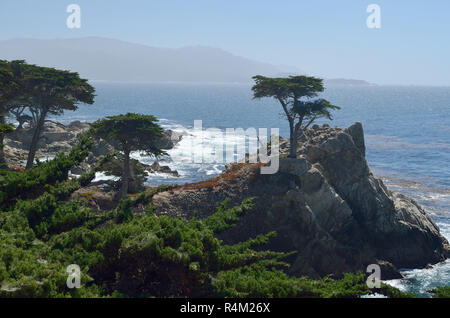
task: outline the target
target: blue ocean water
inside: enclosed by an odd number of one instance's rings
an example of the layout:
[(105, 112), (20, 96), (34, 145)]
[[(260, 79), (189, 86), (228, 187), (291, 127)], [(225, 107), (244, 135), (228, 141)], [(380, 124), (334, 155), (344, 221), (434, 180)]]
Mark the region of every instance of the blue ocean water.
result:
[[(412, 197), (422, 204), (438, 225), (445, 236), (450, 240), (450, 87), (350, 86), (329, 86), (322, 96), (343, 109), (334, 113), (334, 119), (329, 125), (346, 127), (356, 121), (362, 122), (365, 130), (368, 162), (373, 172), (384, 180), (391, 189)], [(194, 120), (202, 120), (204, 128), (279, 128), (281, 135), (288, 136), (288, 127), (281, 115), (280, 107), (275, 100), (253, 100), (249, 84), (116, 83), (94, 82), (97, 92), (95, 105), (82, 105), (76, 112), (69, 112), (57, 119), (64, 122), (78, 120), (90, 122), (103, 117), (128, 112), (151, 114), (159, 118), (164, 126), (191, 133)], [(197, 181), (218, 174), (224, 167), (222, 163), (206, 164), (192, 164), (188, 158), (193, 144), (182, 143), (170, 153), (171, 157), (163, 160), (168, 165), (180, 172), (182, 178), (170, 178), (160, 175), (150, 175), (149, 184), (178, 183)], [(404, 270), (406, 279), (392, 282), (399, 288), (427, 296), (427, 290), (434, 286), (450, 284), (450, 262), (425, 270)], [(134, 154), (136, 158), (148, 163), (154, 160)], [(210, 138), (212, 144), (222, 141)]]

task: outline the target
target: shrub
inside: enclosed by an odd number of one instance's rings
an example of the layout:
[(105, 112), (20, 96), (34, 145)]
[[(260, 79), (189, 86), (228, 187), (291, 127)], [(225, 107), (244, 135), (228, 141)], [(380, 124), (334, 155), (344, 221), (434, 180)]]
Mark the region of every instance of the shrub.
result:
[(450, 286), (440, 286), (428, 291), (431, 292), (433, 294), (433, 298), (450, 298)]

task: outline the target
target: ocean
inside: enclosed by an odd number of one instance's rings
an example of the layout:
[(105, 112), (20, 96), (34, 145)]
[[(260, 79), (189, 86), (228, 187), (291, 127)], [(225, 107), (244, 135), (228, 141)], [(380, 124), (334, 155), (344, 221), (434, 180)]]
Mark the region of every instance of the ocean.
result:
[[(450, 239), (450, 87), (376, 86), (329, 86), (321, 96), (343, 109), (334, 112), (334, 120), (328, 123), (332, 126), (346, 127), (357, 121), (362, 122), (364, 128), (368, 162), (375, 175), (383, 179), (390, 189), (400, 192), (415, 199), (423, 206), (440, 228), (442, 234)], [(68, 112), (54, 120), (66, 123), (76, 120), (91, 122), (107, 116), (130, 112), (149, 114), (159, 118), (161, 126), (190, 134), (197, 134), (192, 130), (195, 120), (202, 120), (203, 128), (218, 128), (224, 130), (228, 128), (278, 128), (282, 136), (288, 137), (288, 123), (283, 119), (279, 104), (272, 99), (252, 100), (251, 84), (121, 83), (93, 82), (97, 92), (95, 105), (81, 105), (76, 112)], [(160, 160), (161, 164), (167, 165), (179, 172), (182, 177), (176, 178), (158, 174), (150, 175), (148, 185), (194, 182), (215, 176), (224, 169), (224, 163), (210, 160), (216, 149), (224, 144), (235, 144), (236, 140), (225, 135), (221, 138), (204, 132), (203, 143), (192, 143), (191, 138), (184, 138), (176, 148), (169, 151), (170, 157)], [(422, 296), (429, 296), (428, 290), (436, 286), (450, 284), (450, 260), (428, 269), (401, 269), (405, 279), (387, 282), (405, 291), (410, 291)], [(200, 152), (202, 144), (206, 164), (192, 163), (192, 153)], [(155, 160), (136, 153), (132, 156), (146, 163), (151, 163)]]

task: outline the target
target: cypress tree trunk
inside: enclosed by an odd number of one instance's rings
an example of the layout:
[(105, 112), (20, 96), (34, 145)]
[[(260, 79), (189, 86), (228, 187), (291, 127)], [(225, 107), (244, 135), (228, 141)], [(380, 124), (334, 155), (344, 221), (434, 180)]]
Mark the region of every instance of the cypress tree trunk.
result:
[(127, 197), (128, 191), (130, 173), (130, 169), (129, 165), (130, 161), (130, 149), (125, 147), (124, 152), (124, 160), (122, 178), (121, 197), (123, 199)]
[[(3, 142), (5, 139), (5, 135), (4, 133), (0, 131), (0, 169), (5, 168), (6, 163), (5, 156), (5, 152)], [(0, 125), (4, 124), (6, 123), (5, 118), (1, 113), (0, 115)]]
[(34, 131), (32, 140), (27, 160), (26, 169), (31, 169), (33, 166), (34, 161), (36, 153), (38, 148), (38, 144), (41, 134), (42, 129), (44, 125), (46, 116), (47, 114), (47, 110), (43, 110), (40, 116)]
[(23, 120), (19, 120), (19, 123), (17, 128), (15, 129), (19, 130), (23, 129), (24, 120), (23, 122)]
[(297, 139), (294, 123), (290, 121), (289, 123), (290, 125), (290, 147), (289, 158), (296, 158), (297, 154)]

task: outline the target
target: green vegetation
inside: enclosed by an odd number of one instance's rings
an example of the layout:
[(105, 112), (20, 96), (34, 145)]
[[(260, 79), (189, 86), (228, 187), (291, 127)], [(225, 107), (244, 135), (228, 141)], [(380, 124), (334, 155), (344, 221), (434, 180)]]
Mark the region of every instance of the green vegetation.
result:
[[(320, 280), (291, 277), (283, 271), (289, 266), (282, 259), (291, 254), (268, 251), (260, 248), (276, 233), (270, 233), (233, 245), (225, 244), (215, 236), (235, 225), (239, 218), (252, 208), (252, 199), (245, 200), (241, 205), (229, 208), (226, 200), (214, 214), (204, 219), (185, 220), (155, 215), (151, 200), (155, 193), (173, 188), (168, 186), (149, 189), (135, 197), (122, 200), (116, 209), (106, 212), (95, 212), (77, 200), (69, 199), (72, 193), (92, 180), (95, 169), (75, 180), (67, 180), (67, 172), (87, 156), (91, 142), (88, 136), (84, 136), (69, 155), (58, 155), (54, 160), (40, 164), (35, 168), (21, 172), (1, 171), (0, 206), (0, 297), (355, 297), (372, 292), (367, 288), (363, 273), (345, 275), (344, 279), (336, 280), (327, 277)], [(71, 264), (78, 264), (82, 270), (82, 289), (69, 289), (66, 284), (68, 275), (65, 269)], [(135, 213), (135, 207), (145, 205), (145, 213)], [(399, 292), (393, 296), (405, 296)]]
[[(18, 201), (23, 200), (36, 198), (47, 191), (56, 184), (66, 181), (68, 177), (69, 170), (75, 165), (83, 161), (88, 154), (92, 143), (88, 135), (81, 137), (78, 145), (72, 149), (69, 155), (62, 154), (58, 154), (54, 160), (44, 163), (38, 163), (37, 169), (32, 169), (22, 172), (0, 170), (0, 209), (8, 209), (15, 205)], [(87, 176), (83, 175), (78, 181), (81, 185), (85, 185), (90, 181), (89, 179), (92, 175)]]
[(106, 119), (100, 120), (92, 124), (92, 130), (93, 134), (111, 143), (117, 142), (124, 155), (123, 166), (121, 180), (122, 178), (121, 197), (125, 198), (128, 192), (130, 173), (130, 155), (131, 151), (145, 151), (147, 155), (156, 156), (164, 154), (164, 151), (155, 146), (157, 139), (163, 136), (163, 129), (157, 124), (157, 120), (154, 116), (130, 113), (123, 115), (111, 116)]
[(429, 291), (430, 292), (433, 294), (432, 298), (450, 298), (450, 286), (439, 286), (441, 287), (437, 287)]
[(320, 99), (316, 98), (320, 92), (324, 92), (323, 80), (318, 78), (305, 76), (292, 76), (285, 78), (270, 78), (258, 75), (254, 77), (255, 83), (252, 89), (255, 99), (270, 97), (275, 98), (281, 105), (289, 123), (290, 133), (290, 152), (289, 157), (294, 158), (296, 157), (298, 138), (303, 129), (309, 126), (317, 119), (322, 118), (332, 119), (330, 110), (338, 110), (340, 107), (333, 105), (325, 99)]

